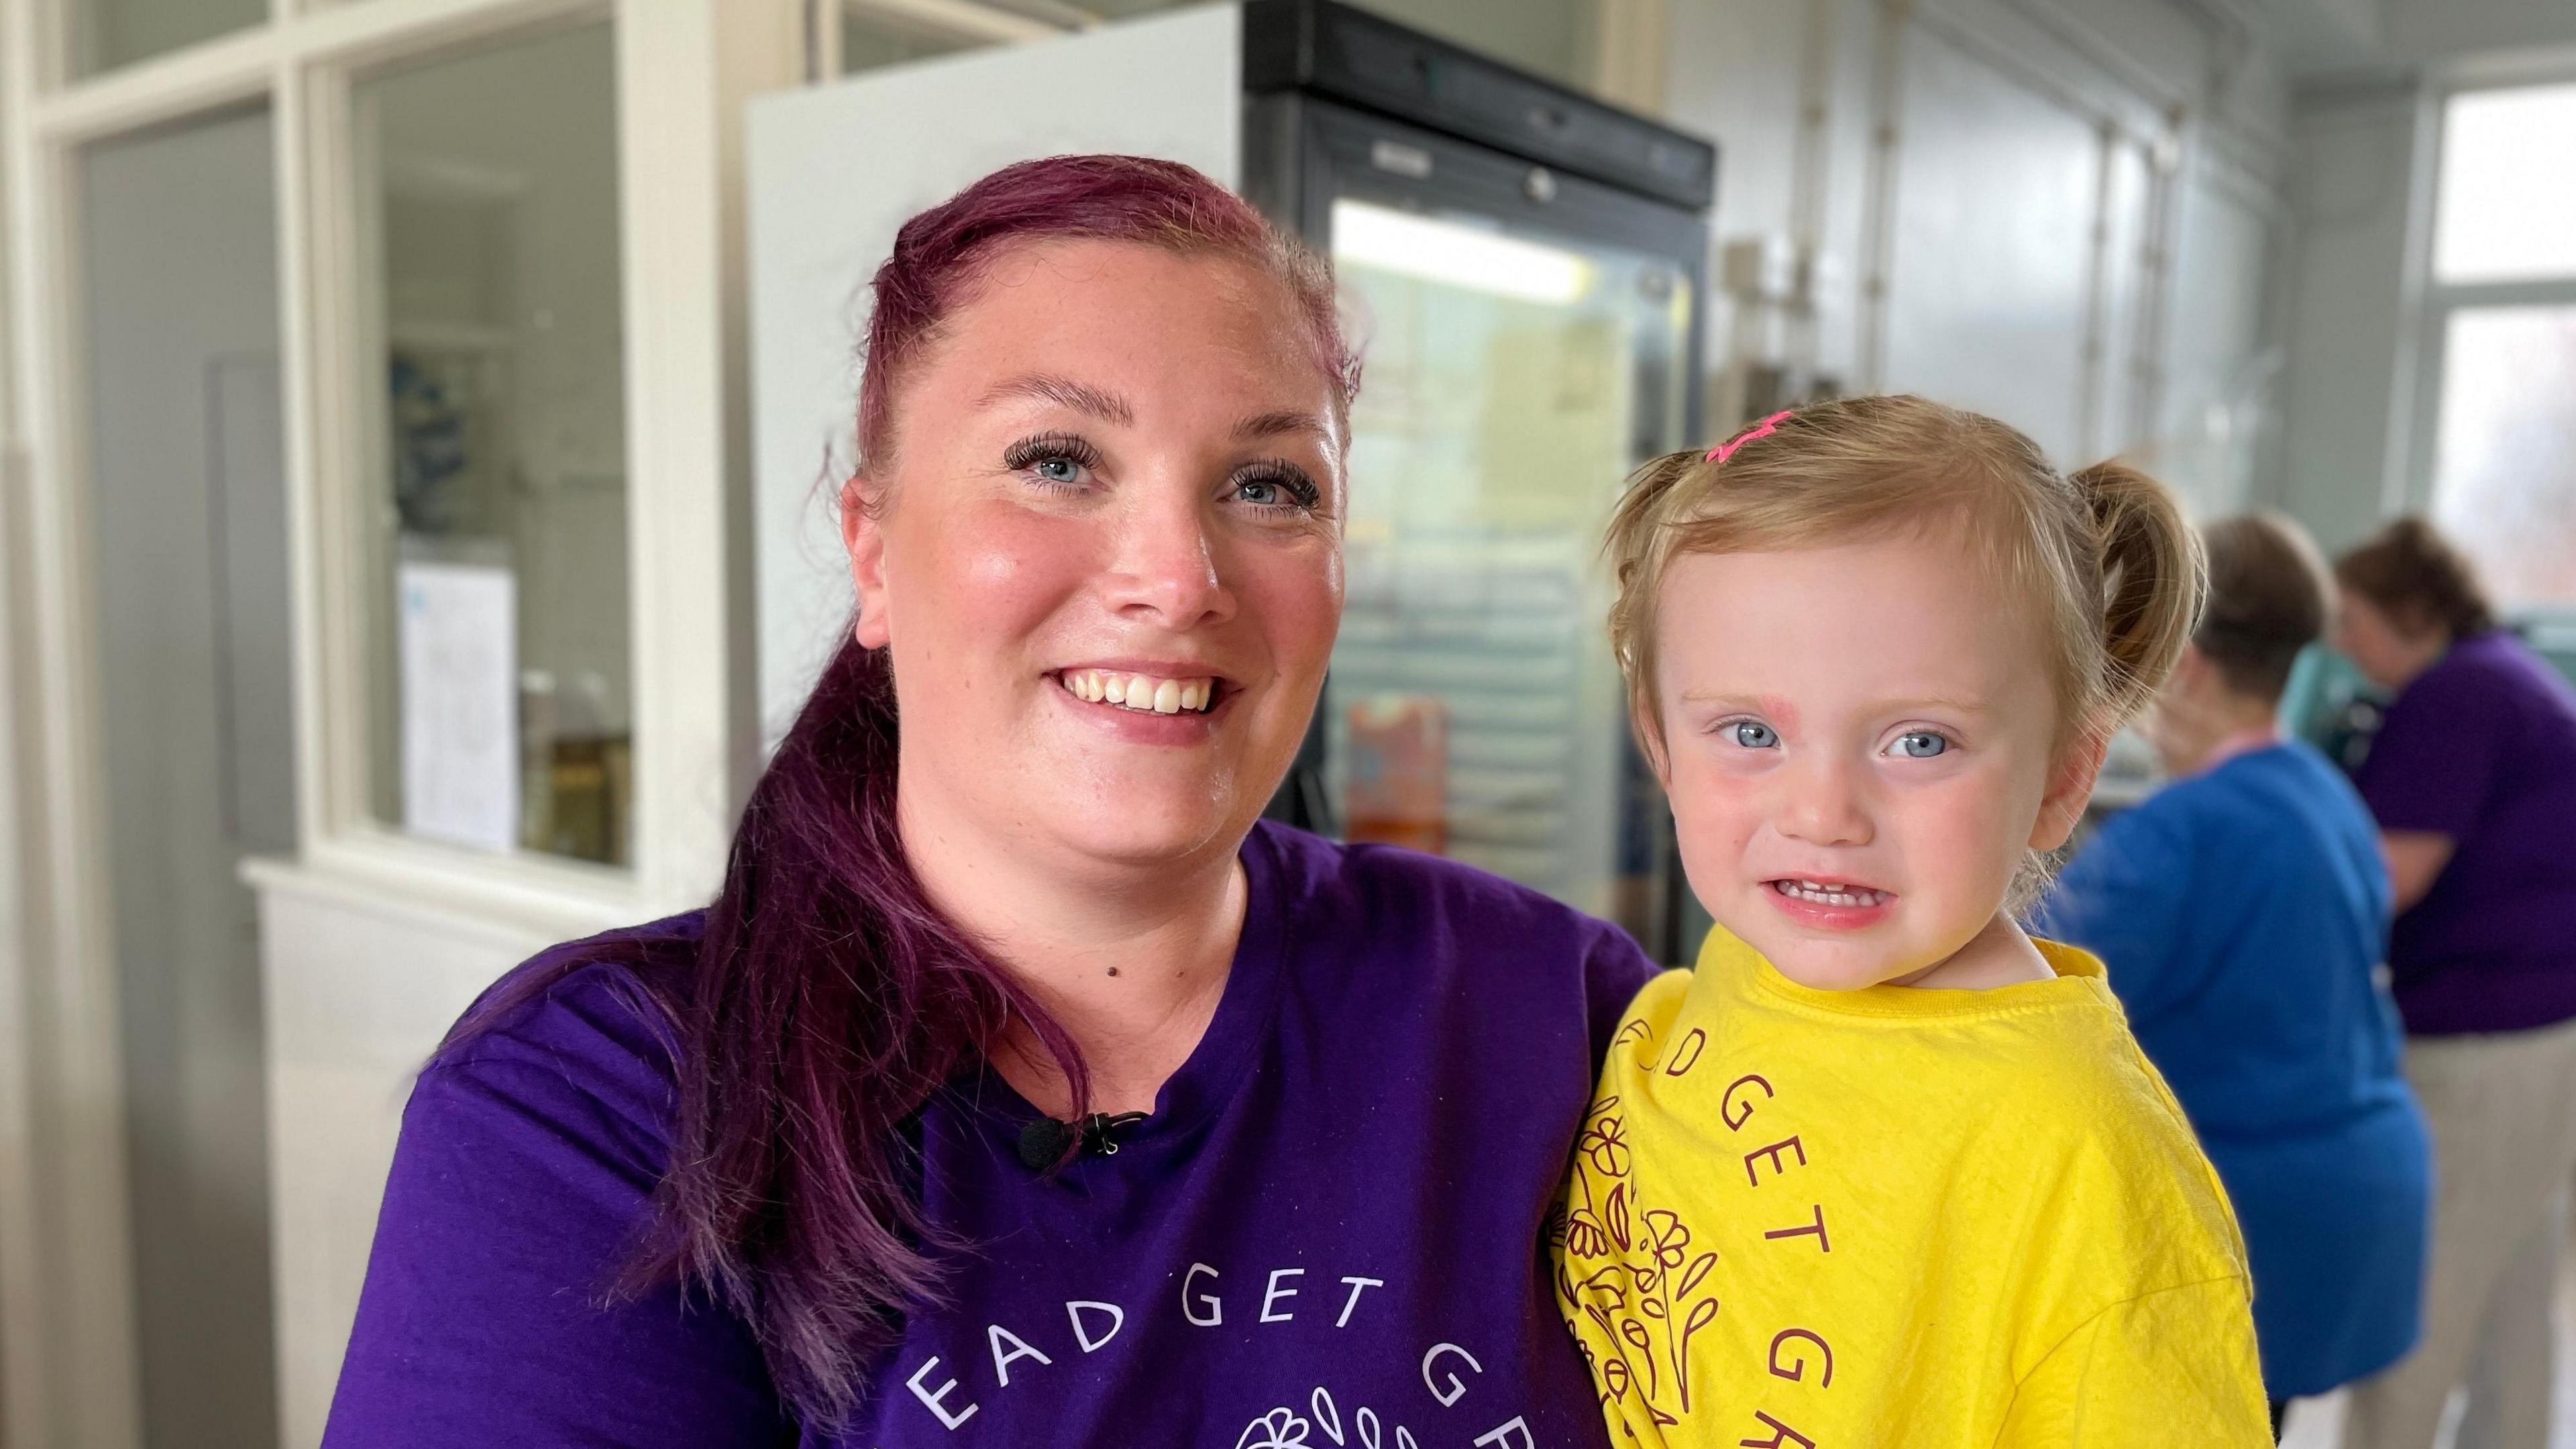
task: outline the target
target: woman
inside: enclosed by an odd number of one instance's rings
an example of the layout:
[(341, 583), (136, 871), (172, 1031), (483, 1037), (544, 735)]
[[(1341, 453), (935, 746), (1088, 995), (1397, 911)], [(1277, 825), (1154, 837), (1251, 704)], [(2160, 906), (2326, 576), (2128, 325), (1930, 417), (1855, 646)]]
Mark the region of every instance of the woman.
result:
[(2398, 910), (2390, 953), (2396, 1000), (2408, 1034), (2408, 1071), (2433, 1131), (2439, 1182), (2422, 1348), (2355, 1396), (2349, 1442), (2357, 1449), (2426, 1449), (2455, 1386), (2470, 1390), (2459, 1445), (2541, 1447), (2547, 1431), (2551, 1374), (2549, 1317), (2576, 1153), (2576, 692), (2498, 623), (2467, 560), (2422, 519), (2395, 520), (2336, 562), (2343, 592), (2336, 646), (2393, 698), (2356, 781), (2380, 828)]
[(1356, 380), (1321, 267), (1207, 178), (1168, 162), (1062, 157), (1002, 170), (907, 223), (877, 277), (858, 423), (862, 462), (842, 501), (857, 617), (745, 811), (722, 892), (709, 911), (558, 948), (519, 971), (463, 1022), (414, 1090), (327, 1439), (332, 1444), (961, 1445), (1599, 1443), (1592, 1388), (1545, 1295), (1540, 1232), (1611, 1026), (1651, 968), (1625, 936), (1529, 892), (1422, 856), (1325, 842), (1256, 822), (1307, 729), (1339, 619), (1347, 408)]
[(2254, 1275), (2257, 1338), (2277, 1433), (2282, 1405), (2383, 1369), (2414, 1344), (2429, 1192), (2426, 1130), (2400, 1071), (2396, 1018), (2377, 976), (2388, 933), (2388, 887), (2370, 819), (2351, 786), (2320, 754), (2281, 735), (2275, 716), (2295, 659), (2326, 627), (2330, 588), (2324, 562), (2292, 521), (2259, 513), (2225, 520), (2204, 530), (2211, 586), (2205, 615), (2148, 719), (2148, 735), (2173, 782), (2135, 808), (2110, 818), (2068, 866), (2047, 905), (2042, 929), (2101, 954), (2140, 1042), (2182, 1102), (2238, 1213)]

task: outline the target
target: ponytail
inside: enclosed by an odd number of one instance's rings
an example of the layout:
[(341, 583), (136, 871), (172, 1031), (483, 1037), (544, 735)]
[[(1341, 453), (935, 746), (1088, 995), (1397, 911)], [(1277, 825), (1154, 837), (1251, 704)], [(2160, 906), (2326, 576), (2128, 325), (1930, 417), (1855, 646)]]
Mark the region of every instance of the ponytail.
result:
[(2197, 624), (2207, 587), (2202, 546), (2171, 491), (2145, 473), (2113, 459), (2076, 472), (2069, 477), (2088, 510), (2099, 564), (2105, 665), (2095, 702), (2097, 727), (2106, 734), (2135, 718), (2170, 673)]

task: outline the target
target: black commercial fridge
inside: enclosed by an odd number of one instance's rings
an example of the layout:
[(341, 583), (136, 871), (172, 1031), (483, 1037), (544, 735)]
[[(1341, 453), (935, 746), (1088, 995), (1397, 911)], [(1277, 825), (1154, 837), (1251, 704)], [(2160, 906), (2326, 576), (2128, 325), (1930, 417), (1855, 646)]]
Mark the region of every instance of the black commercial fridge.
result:
[(1320, 0), (1249, 0), (1243, 19), (1244, 192), (1332, 257), (1366, 364), (1353, 424), (1346, 611), (1323, 708), (1273, 815), (1328, 833), (1430, 849), (1520, 881), (1626, 925), (1661, 956), (1677, 955), (1676, 888), (1663, 801), (1632, 743), (1603, 621), (1610, 594), (1598, 542), (1624, 477), (1636, 464), (1698, 438), (1698, 328), (1717, 158), (1712, 146), (1351, 7)]

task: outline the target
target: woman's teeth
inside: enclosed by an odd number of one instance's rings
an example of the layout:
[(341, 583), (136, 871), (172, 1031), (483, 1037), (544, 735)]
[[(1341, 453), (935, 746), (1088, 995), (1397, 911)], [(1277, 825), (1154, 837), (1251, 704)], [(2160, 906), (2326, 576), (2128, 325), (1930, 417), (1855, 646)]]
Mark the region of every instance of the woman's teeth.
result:
[(1105, 703), (1132, 711), (1162, 714), (1205, 711), (1213, 702), (1216, 682), (1211, 678), (1173, 679), (1098, 670), (1065, 671), (1059, 677), (1063, 687), (1078, 698), (1090, 703)]
[(1863, 887), (1830, 885), (1807, 880), (1784, 879), (1771, 882), (1772, 888), (1785, 896), (1813, 903), (1846, 908), (1862, 908), (1875, 906), (1890, 898), (1891, 893)]

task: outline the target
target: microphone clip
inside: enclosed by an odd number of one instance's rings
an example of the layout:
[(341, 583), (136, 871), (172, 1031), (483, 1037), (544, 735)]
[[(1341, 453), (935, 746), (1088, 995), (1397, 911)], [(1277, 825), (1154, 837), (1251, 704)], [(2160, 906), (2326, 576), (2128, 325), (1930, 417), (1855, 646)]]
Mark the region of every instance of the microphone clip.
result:
[(1118, 1133), (1149, 1116), (1145, 1112), (1115, 1114), (1094, 1113), (1072, 1122), (1043, 1115), (1026, 1124), (1019, 1139), (1017, 1155), (1029, 1170), (1043, 1172), (1065, 1161), (1069, 1149), (1078, 1149), (1080, 1155), (1111, 1156), (1119, 1152)]

